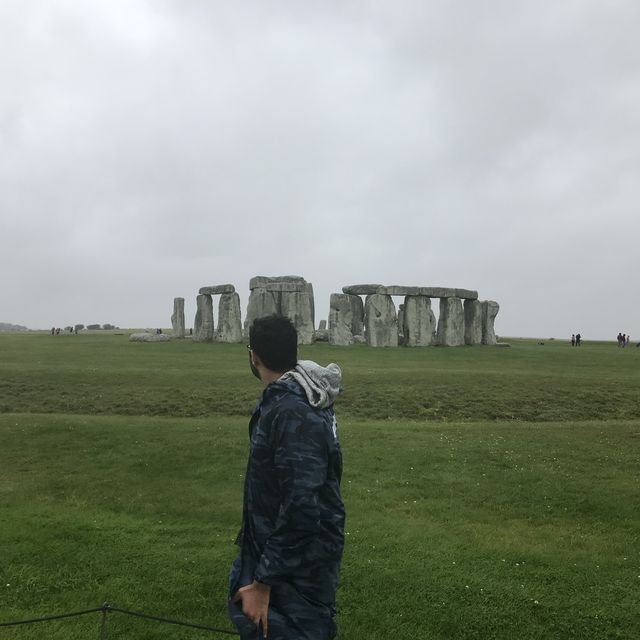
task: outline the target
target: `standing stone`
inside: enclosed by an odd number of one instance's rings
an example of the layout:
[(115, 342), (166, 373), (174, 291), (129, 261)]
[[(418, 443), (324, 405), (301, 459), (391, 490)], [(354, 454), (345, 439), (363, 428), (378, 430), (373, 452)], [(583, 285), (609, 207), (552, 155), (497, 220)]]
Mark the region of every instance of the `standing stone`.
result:
[(178, 338), (185, 338), (185, 326), (184, 303), (184, 298), (176, 297), (174, 300), (174, 306), (173, 313), (171, 317), (171, 321), (173, 329), (174, 336)]
[(398, 333), (398, 345), (405, 345), (404, 334), (404, 314), (405, 304), (399, 304), (398, 309), (397, 317)]
[(323, 320), (320, 321), (319, 326), (319, 330), (322, 331), (326, 330), (327, 328), (327, 321), (323, 319)]
[(333, 293), (330, 297), (329, 326), (329, 343), (333, 345), (342, 346), (347, 346), (353, 343), (353, 335), (352, 331), (353, 323), (353, 307), (350, 298), (353, 297), (347, 294)]
[(365, 304), (364, 324), (365, 332), (365, 337), (368, 345), (374, 347), (398, 347), (398, 332), (396, 310), (391, 296), (379, 294), (372, 294), (367, 297)]
[(237, 343), (242, 341), (242, 331), (240, 301), (238, 293), (225, 293), (220, 296), (218, 311), (218, 327), (216, 337), (219, 342)]
[(197, 305), (197, 309), (194, 323), (193, 340), (198, 342), (213, 341), (214, 331), (213, 308), (211, 295), (205, 294), (199, 294), (196, 299)]
[(246, 317), (244, 324), (244, 330), (245, 336), (249, 336), (249, 329), (254, 320), (257, 318), (280, 313), (279, 308), (279, 294), (267, 291), (261, 287), (252, 289), (248, 301)]
[(459, 346), (464, 344), (464, 316), (461, 298), (456, 297), (440, 298), (440, 312), (437, 329), (437, 344), (441, 346)]
[(350, 294), (349, 299), (351, 307), (352, 323), (351, 328), (354, 339), (358, 336), (364, 337), (364, 305), (362, 299), (359, 295), (354, 295)]
[(246, 336), (254, 319), (275, 313), (290, 318), (297, 331), (299, 344), (310, 344), (314, 341), (315, 315), (313, 289), (312, 284), (307, 282), (301, 276), (286, 276), (274, 277), (256, 276), (250, 280), (250, 294), (244, 328)]
[(482, 307), (482, 344), (489, 345), (495, 345), (497, 341), (495, 333), (494, 324), (495, 318), (499, 311), (499, 304), (494, 301), (484, 301), (481, 303)]
[(433, 336), (436, 325), (435, 316), (431, 308), (431, 302), (430, 298), (423, 296), (406, 296), (404, 304), (404, 325), (403, 329), (404, 341), (404, 345), (412, 347), (433, 345)]
[(305, 283), (305, 291), (285, 291), (281, 292), (280, 311), (281, 315), (289, 318), (295, 326), (298, 336), (298, 344), (312, 344), (314, 340), (315, 326), (313, 289), (311, 283)]
[(465, 326), (464, 333), (465, 345), (477, 345), (482, 343), (483, 322), (482, 315), (482, 303), (477, 300), (466, 299), (464, 303), (464, 320)]

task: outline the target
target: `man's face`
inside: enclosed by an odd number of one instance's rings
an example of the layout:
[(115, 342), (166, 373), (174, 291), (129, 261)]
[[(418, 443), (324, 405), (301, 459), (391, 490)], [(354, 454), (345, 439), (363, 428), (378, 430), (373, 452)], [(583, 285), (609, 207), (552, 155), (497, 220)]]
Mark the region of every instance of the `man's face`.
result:
[(258, 370), (255, 366), (252, 359), (252, 352), (253, 351), (249, 350), (249, 362), (251, 370), (254, 376), (260, 380), (261, 379), (260, 374)]

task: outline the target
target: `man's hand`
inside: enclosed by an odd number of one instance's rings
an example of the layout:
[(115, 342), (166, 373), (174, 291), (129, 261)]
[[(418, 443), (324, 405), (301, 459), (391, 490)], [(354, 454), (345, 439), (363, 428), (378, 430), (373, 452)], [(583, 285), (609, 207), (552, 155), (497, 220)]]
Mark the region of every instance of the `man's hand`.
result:
[(264, 638), (267, 639), (268, 621), (268, 609), (271, 586), (257, 582), (254, 580), (252, 584), (243, 587), (238, 590), (233, 598), (234, 604), (241, 600), (243, 613), (259, 627), (261, 626)]

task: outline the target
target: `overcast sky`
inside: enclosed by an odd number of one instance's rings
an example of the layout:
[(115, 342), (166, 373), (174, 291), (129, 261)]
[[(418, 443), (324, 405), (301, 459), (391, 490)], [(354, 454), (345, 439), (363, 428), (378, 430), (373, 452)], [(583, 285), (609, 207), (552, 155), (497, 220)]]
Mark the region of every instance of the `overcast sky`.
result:
[(202, 285), (233, 283), (246, 306), (250, 276), (300, 274), (315, 285), (317, 322), (328, 316), (329, 295), (345, 285), (366, 282), (478, 289), (481, 299), (498, 300), (497, 334), (515, 336), (614, 338), (619, 330), (640, 338), (640, 216), (640, 3), (636, 0), (339, 1), (65, 0), (9, 0), (0, 3), (0, 320), (34, 328), (108, 322), (124, 327), (169, 327), (174, 297), (184, 296), (188, 326), (194, 321), (196, 293)]

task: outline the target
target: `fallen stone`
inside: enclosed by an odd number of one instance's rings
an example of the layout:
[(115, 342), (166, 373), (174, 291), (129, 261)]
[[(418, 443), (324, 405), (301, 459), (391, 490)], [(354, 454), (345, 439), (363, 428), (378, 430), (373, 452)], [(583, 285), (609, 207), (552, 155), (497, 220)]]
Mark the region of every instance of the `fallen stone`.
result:
[(225, 284), (221, 285), (211, 286), (206, 286), (199, 289), (199, 294), (206, 295), (231, 294), (235, 292), (235, 287), (231, 284)]
[(464, 316), (461, 298), (456, 297), (440, 298), (440, 308), (437, 332), (436, 343), (441, 346), (459, 346), (464, 344)]
[(237, 343), (242, 341), (242, 331), (240, 301), (237, 291), (232, 293), (225, 293), (220, 296), (218, 311), (218, 327), (216, 335), (216, 340), (221, 342), (232, 343)]
[(499, 304), (494, 301), (482, 301), (482, 344), (489, 345), (495, 345), (497, 342), (494, 325), (495, 319), (499, 311)]
[(428, 346), (433, 344), (433, 337), (436, 326), (435, 316), (431, 308), (431, 301), (429, 297), (423, 296), (407, 296), (404, 303), (403, 326), (403, 342), (406, 346), (413, 347)]
[(327, 329), (319, 329), (314, 332), (314, 340), (316, 341), (323, 342), (327, 342), (328, 340), (329, 333)]
[(197, 309), (194, 324), (192, 340), (198, 342), (204, 342), (213, 340), (214, 334), (213, 308), (211, 295), (205, 294), (199, 294), (196, 299), (197, 305)]
[(174, 300), (174, 306), (173, 313), (171, 317), (171, 322), (173, 330), (174, 336), (178, 338), (184, 338), (185, 334), (185, 325), (184, 302), (184, 298), (176, 297)]
[(353, 336), (354, 344), (366, 344), (366, 338), (362, 335), (355, 335)]
[(136, 342), (169, 342), (172, 338), (169, 334), (164, 334), (150, 333), (144, 332), (142, 333), (134, 333), (129, 336), (129, 341)]
[(466, 345), (478, 345), (482, 343), (483, 322), (482, 311), (482, 305), (480, 301), (467, 299), (464, 303), (464, 341)]
[(357, 295), (369, 295), (376, 294), (379, 288), (383, 286), (379, 284), (362, 284), (358, 285), (352, 285), (346, 286), (341, 289), (344, 294)]
[(365, 336), (368, 345), (374, 347), (393, 347), (398, 346), (398, 332), (396, 310), (392, 299), (389, 295), (372, 294), (367, 297), (365, 304), (364, 320)]

